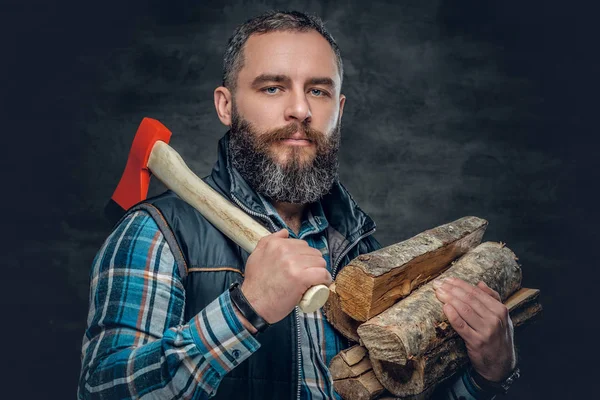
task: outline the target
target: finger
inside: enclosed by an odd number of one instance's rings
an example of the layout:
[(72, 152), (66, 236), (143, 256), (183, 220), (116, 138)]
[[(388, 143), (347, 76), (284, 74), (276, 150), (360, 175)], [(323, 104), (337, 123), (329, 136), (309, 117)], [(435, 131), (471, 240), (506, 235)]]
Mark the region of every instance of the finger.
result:
[(325, 268), (326, 270), (327, 264), (327, 263), (325, 259), (320, 255), (314, 256), (316, 255), (305, 255), (300, 259), (298, 261), (299, 265), (304, 269), (313, 268)]
[(286, 255), (281, 258), (282, 265), (286, 266), (289, 271), (297, 277), (301, 277), (307, 269), (314, 268), (325, 269), (327, 268), (327, 264), (326, 260), (322, 257), (320, 253), (314, 254), (303, 254), (297, 253), (295, 254), (290, 254)]
[(480, 343), (479, 336), (476, 331), (472, 329), (469, 325), (461, 316), (453, 305), (448, 303), (443, 306), (443, 310), (449, 321), (454, 330), (460, 335), (463, 340), (473, 348), (477, 348)]
[(490, 311), (492, 313), (497, 316), (501, 314), (503, 305), (502, 303), (491, 295), (483, 291), (479, 286), (473, 286), (461, 279), (455, 278), (449, 278), (445, 281), (451, 284), (462, 288), (465, 290), (473, 290), (473, 295), (477, 297)]
[[(323, 258), (322, 252), (318, 250), (307, 245), (301, 245), (293, 243), (294, 244), (283, 243), (278, 250), (281, 252), (282, 257), (291, 256), (291, 257), (302, 256), (307, 256), (318, 257)], [(286, 240), (291, 240), (290, 238)]]
[(266, 247), (269, 243), (276, 239), (288, 238), (289, 237), (289, 233), (287, 229), (282, 229), (278, 231), (270, 234), (261, 238), (258, 242), (256, 246), (255, 250), (258, 249)]
[(313, 286), (321, 284), (328, 286), (333, 282), (332, 276), (327, 269), (318, 267), (306, 268), (302, 273), (303, 282), (304, 282), (307, 288)]
[(287, 237), (289, 238), (274, 238), (273, 241), (279, 245), (285, 246), (288, 247), (310, 247), (307, 241), (301, 239), (291, 238)]
[(281, 238), (288, 238), (289, 236), (289, 231), (286, 229), (284, 228), (280, 230), (268, 236), (274, 237)]
[(471, 307), (481, 318), (485, 318), (491, 311), (480, 301), (479, 296), (475, 293), (476, 287), (467, 284), (466, 288), (461, 285), (454, 285), (449, 281), (445, 281), (440, 285), (438, 284), (434, 286), (439, 299), (443, 301), (451, 296), (457, 298)]
[[(280, 251), (284, 254), (293, 253), (304, 250), (305, 251), (311, 249), (307, 242), (299, 239), (279, 237), (275, 236), (277, 234), (272, 234), (263, 247), (268, 248), (272, 251)], [(279, 232), (276, 233), (279, 234)]]
[(459, 287), (467, 288), (471, 288), (473, 296), (476, 296), (488, 310), (482, 317), (486, 320), (486, 327), (478, 331), (484, 335), (492, 330), (501, 329), (509, 325), (508, 319), (509, 315), (508, 310), (504, 304), (487, 292), (482, 290), (480, 286), (473, 286), (466, 282), (460, 279), (454, 279), (454, 278), (449, 281)]
[(478, 288), (479, 286), (483, 291), (487, 293), (493, 297), (498, 301), (500, 302), (502, 301), (500, 296), (499, 293), (489, 287), (484, 281), (480, 281), (478, 284)]
[(486, 326), (486, 322), (484, 318), (476, 312), (470, 304), (468, 304), (457, 297), (450, 294), (442, 289), (438, 289), (436, 292), (436, 296), (447, 305), (451, 305), (454, 311), (460, 316), (462, 321), (466, 322), (472, 329), (479, 332), (483, 332)]

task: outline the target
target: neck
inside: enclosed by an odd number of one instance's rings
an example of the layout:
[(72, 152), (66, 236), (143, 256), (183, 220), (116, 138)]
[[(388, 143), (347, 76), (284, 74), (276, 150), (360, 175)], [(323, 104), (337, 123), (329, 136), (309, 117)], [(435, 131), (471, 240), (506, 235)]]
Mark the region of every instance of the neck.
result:
[(273, 205), (277, 211), (279, 215), (290, 228), (298, 235), (301, 227), (302, 217), (304, 213), (307, 208), (307, 204), (299, 204), (289, 203), (283, 202), (273, 201)]

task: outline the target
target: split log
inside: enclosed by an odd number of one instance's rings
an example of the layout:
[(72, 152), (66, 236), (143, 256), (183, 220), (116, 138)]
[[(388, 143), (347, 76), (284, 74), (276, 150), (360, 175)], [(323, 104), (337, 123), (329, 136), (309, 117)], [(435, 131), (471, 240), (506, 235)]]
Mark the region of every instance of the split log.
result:
[(435, 277), (447, 267), (451, 262), (479, 244), (487, 226), (488, 221), (475, 217), (466, 217), (421, 233), (407, 240), (358, 257), (351, 261), (336, 277), (336, 289), (340, 299), (342, 310), (354, 320), (364, 322), (387, 309), (400, 299), (409, 295), (413, 289)]
[(371, 400), (376, 398), (386, 390), (376, 378), (369, 359), (366, 350), (363, 346), (356, 345), (337, 354), (332, 360), (329, 367), (332, 376), (334, 388), (339, 395), (344, 399), (361, 400)]
[[(410, 360), (422, 357), (429, 351), (438, 346), (451, 335), (456, 333), (450, 328), (442, 308), (443, 304), (437, 299), (431, 282), (422, 286), (413, 293), (384, 312), (364, 323), (357, 330), (362, 343), (367, 347), (371, 358), (404, 365)], [(502, 244), (491, 242), (485, 242), (463, 256), (439, 277), (458, 277), (474, 285), (481, 280), (499, 293), (503, 301), (520, 287), (522, 273), (514, 253)]]
[(371, 369), (371, 364), (367, 355), (367, 349), (363, 346), (355, 345), (342, 351), (332, 358), (329, 368), (333, 380), (343, 379), (352, 377), (356, 377)]
[(342, 311), (339, 297), (336, 291), (336, 282), (329, 286), (330, 293), (327, 301), (323, 308), (323, 311), (329, 323), (340, 333), (345, 337), (355, 342), (359, 343), (359, 337), (357, 333), (357, 329), (361, 322), (354, 320)]
[(536, 289), (523, 288), (511, 296), (505, 304), (510, 311), (511, 309), (511, 318), (514, 328), (530, 322), (540, 315), (543, 309), (538, 300), (540, 290)]
[[(467, 352), (463, 339), (455, 335), (420, 357), (409, 360), (405, 366), (375, 359), (371, 359), (373, 371), (382, 385), (393, 394), (402, 399), (419, 400), (428, 398), (440, 383), (451, 377), (469, 361)], [(541, 306), (538, 301), (539, 289), (521, 289), (508, 299), (505, 304), (510, 311), (511, 319), (515, 328), (533, 320), (541, 311)]]
[(370, 400), (375, 399), (383, 393), (385, 389), (378, 380), (372, 370), (355, 378), (349, 378), (342, 380), (334, 381), (333, 384), (336, 391), (343, 399), (362, 400)]

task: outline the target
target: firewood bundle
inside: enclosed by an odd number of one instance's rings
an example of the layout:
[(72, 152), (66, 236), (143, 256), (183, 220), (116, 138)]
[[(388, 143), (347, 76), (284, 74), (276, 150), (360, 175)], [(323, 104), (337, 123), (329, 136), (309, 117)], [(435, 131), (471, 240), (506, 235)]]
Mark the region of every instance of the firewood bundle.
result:
[(481, 280), (498, 293), (510, 312), (513, 326), (520, 326), (540, 313), (541, 307), (538, 301), (539, 290), (521, 288), (522, 272), (514, 253), (502, 243), (488, 242), (480, 244), (488, 222), (476, 217), (466, 217), (427, 231), (407, 240), (358, 257), (348, 264), (338, 275), (330, 288), (330, 297), (324, 309), (328, 321), (344, 336), (358, 344), (336, 355), (329, 364), (336, 391), (346, 400), (372, 399), (391, 395), (401, 399), (427, 399), (440, 383), (452, 376), (468, 362), (467, 352), (463, 341), (450, 325), (442, 310), (443, 305), (436, 297), (431, 281), (435, 278), (458, 277), (474, 285)]

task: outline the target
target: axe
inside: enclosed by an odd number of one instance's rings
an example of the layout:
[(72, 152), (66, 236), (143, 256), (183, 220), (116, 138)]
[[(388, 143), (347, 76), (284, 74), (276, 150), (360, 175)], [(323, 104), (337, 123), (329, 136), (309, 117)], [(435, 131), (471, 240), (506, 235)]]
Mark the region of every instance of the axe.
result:
[[(139, 126), (132, 145), (123, 175), (106, 209), (107, 214), (121, 214), (132, 206), (146, 198), (151, 174), (156, 176), (162, 183), (199, 212), (219, 230), (246, 251), (251, 253), (261, 238), (270, 234), (269, 231), (213, 189), (192, 172), (177, 152), (168, 145), (172, 133), (156, 119), (144, 118)], [(324, 305), (329, 295), (329, 289), (324, 285), (317, 285), (307, 289), (298, 306), (304, 313), (311, 313)]]

